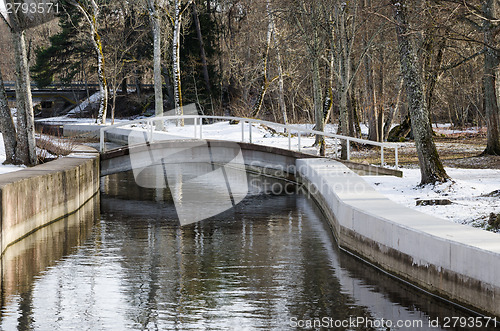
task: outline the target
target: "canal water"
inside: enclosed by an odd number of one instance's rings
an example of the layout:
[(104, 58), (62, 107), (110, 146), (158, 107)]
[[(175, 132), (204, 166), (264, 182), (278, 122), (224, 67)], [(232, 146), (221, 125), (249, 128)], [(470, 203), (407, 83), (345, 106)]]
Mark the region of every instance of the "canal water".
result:
[[(466, 318), (471, 316), (393, 279), (338, 249), (327, 223), (313, 201), (299, 191), (293, 194), (288, 185), (286, 194), (274, 189), (286, 183), (248, 174), (251, 191), (236, 207), (205, 220), (180, 227), (171, 192), (166, 188), (145, 188), (137, 185), (132, 172), (107, 176), (101, 180), (101, 194), (72, 216), (44, 228), (8, 249), (2, 259), (2, 269), (0, 329), (5, 330), (282, 330), (299, 329), (376, 330), (439, 330), (438, 322), (452, 316)], [(187, 186), (181, 193), (193, 202), (205, 185), (207, 178), (200, 178), (197, 186)], [(197, 204), (195, 200), (192, 206), (210, 215), (211, 206), (206, 202)]]

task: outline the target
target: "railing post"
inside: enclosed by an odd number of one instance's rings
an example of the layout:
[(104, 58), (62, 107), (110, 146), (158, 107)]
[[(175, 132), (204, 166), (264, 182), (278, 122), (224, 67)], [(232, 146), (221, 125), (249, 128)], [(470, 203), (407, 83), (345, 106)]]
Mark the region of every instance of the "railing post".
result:
[(297, 131), (298, 139), (298, 151), (301, 152), (301, 131), (299, 131), (301, 130)]
[(194, 137), (196, 140), (197, 136), (197, 122), (198, 120), (195, 116), (194, 121)]
[(203, 137), (202, 129), (203, 125), (203, 118), (200, 117), (199, 126), (200, 132), (199, 130), (200, 135), (200, 139), (204, 138)]
[(241, 142), (244, 142), (244, 129), (245, 129), (244, 127), (245, 121), (241, 121), (241, 129), (242, 127), (241, 136)]
[(291, 150), (291, 131), (288, 127), (287, 129), (288, 133), (288, 149)]
[(252, 143), (252, 122), (249, 122), (249, 142)]
[(100, 129), (100, 152), (103, 153), (105, 152), (105, 141), (104, 137), (105, 133), (105, 129), (104, 127)]
[(398, 148), (396, 145), (395, 150), (395, 167), (397, 171), (398, 169)]
[(347, 143), (347, 159), (349, 162), (350, 158), (350, 140), (348, 139), (346, 139)]
[(148, 143), (152, 143), (153, 142), (154, 126), (155, 125), (153, 121), (151, 121), (153, 120), (149, 121), (149, 132)]
[(335, 156), (338, 160), (339, 156), (339, 154), (337, 153), (339, 153), (338, 149), (339, 145), (339, 140), (336, 136), (335, 139)]
[(381, 167), (385, 166), (384, 165), (384, 147), (382, 144), (381, 149)]

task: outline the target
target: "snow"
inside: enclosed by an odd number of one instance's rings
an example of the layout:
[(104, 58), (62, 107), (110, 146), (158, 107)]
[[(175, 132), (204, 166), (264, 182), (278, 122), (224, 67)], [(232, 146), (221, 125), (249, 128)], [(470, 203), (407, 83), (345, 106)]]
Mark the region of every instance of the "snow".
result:
[(90, 105), (93, 104), (99, 104), (101, 96), (100, 97), (100, 92), (96, 92), (88, 98), (75, 107), (70, 111), (68, 112), (66, 116), (70, 115), (74, 115), (81, 112), (82, 111)]
[[(235, 124), (231, 124), (227, 121), (203, 125), (203, 138), (208, 139), (237, 141), (241, 141), (242, 133), (242, 123)], [(273, 133), (259, 124), (252, 124), (252, 143), (281, 148), (288, 149), (288, 137), (281, 128), (269, 126), (278, 132)], [(171, 122), (166, 124), (166, 131), (175, 135), (179, 135), (194, 138), (194, 129), (192, 125), (187, 125), (183, 127), (177, 127)], [(317, 149), (313, 145), (315, 140), (315, 136), (308, 136), (302, 135), (300, 140), (301, 146), (301, 151), (317, 155)], [(297, 148), (298, 144), (298, 138), (295, 131), (291, 130), (292, 135), (291, 142), (292, 148)], [(337, 125), (325, 125), (325, 132), (336, 133), (337, 129)], [(245, 122), (244, 134), (245, 142), (249, 142), (249, 124)], [(314, 125), (310, 124), (297, 124), (293, 126), (303, 129), (312, 129)], [(326, 139), (327, 144), (334, 144), (334, 139)]]
[(464, 129), (453, 128), (453, 124), (449, 123), (443, 123), (445, 124), (441, 124), (433, 125), (433, 131), (439, 134), (450, 135), (454, 134), (473, 133), (477, 133), (481, 132), (483, 128), (477, 127), (464, 128)]
[[(484, 169), (469, 169), (445, 168), (452, 180), (442, 184), (419, 187), (420, 169), (403, 169), (403, 178), (388, 176), (367, 176), (363, 177), (372, 187), (393, 201), (419, 211), (458, 223), (487, 229), (487, 222), (490, 213), (500, 214), (500, 204), (499, 197), (487, 197), (483, 196), (500, 189), (500, 170)], [(452, 201), (452, 205), (422, 206), (416, 206), (416, 199), (447, 199)]]
[(0, 174), (4, 174), (20, 170), (26, 167), (22, 166), (8, 165), (5, 165), (3, 163), (6, 159), (5, 149), (4, 145), (3, 136), (0, 132)]

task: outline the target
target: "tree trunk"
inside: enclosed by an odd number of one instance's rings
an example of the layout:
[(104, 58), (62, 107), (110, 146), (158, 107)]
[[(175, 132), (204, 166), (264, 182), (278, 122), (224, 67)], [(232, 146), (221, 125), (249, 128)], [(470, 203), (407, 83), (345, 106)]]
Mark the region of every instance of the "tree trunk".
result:
[[(486, 116), (487, 128), (487, 145), (483, 154), (492, 155), (500, 155), (500, 120), (497, 93), (498, 91), (500, 93), (496, 88), (496, 75), (498, 74), (499, 56), (497, 52), (492, 48), (487, 46), (494, 45), (494, 33), (492, 23), (487, 20), (483, 20), (484, 39), (486, 50), (484, 57), (484, 71), (483, 75), (484, 95), (484, 104)], [(496, 13), (496, 0), (485, 0), (483, 3), (483, 10), (485, 17), (493, 17)]]
[(379, 49), (379, 58), (380, 66), (379, 64), (378, 84), (378, 88), (377, 95), (378, 93), (377, 102), (377, 114), (376, 112), (377, 120), (377, 141), (383, 141), (383, 135), (384, 113), (384, 106), (385, 80), (384, 73), (385, 65), (384, 67), (385, 60), (384, 53), (384, 49)]
[(17, 113), (17, 143), (15, 155), (16, 155), (17, 163), (21, 163), (27, 165), (37, 165), (36, 147), (34, 129), (34, 119), (30, 80), (25, 41), (25, 35), (24, 31), (18, 32), (13, 31), (12, 35), (14, 47), (16, 74), (16, 91)]
[(206, 91), (207, 91), (208, 95), (211, 95), (211, 91), (209, 75), (206, 54), (204, 46), (203, 37), (201, 32), (201, 28), (198, 15), (196, 3), (194, 0), (192, 4), (193, 8), (193, 19), (199, 43), (200, 49), (200, 55), (202, 63), (203, 73)]
[(0, 130), (3, 136), (5, 150), (6, 156), (5, 164), (11, 164), (16, 162), (15, 157), (16, 146), (17, 144), (15, 127), (11, 112), (8, 103), (7, 95), (6, 94), (3, 79), (1, 71), (0, 72)]
[[(313, 92), (314, 111), (315, 121), (315, 131), (324, 131), (323, 108), (322, 103), (323, 105), (322, 95), (320, 74), (319, 63), (319, 59), (317, 55), (311, 55), (312, 65), (312, 70)], [(324, 143), (324, 136), (320, 135), (316, 135), (315, 145), (320, 147), (320, 151)]]
[[(268, 22), (266, 42), (265, 50), (263, 54), (262, 61), (262, 73), (260, 91), (258, 99), (253, 108), (252, 113), (252, 117), (257, 117), (261, 110), (263, 104), (264, 98), (268, 88), (269, 84), (267, 66), (268, 68), (268, 59), (271, 41), (272, 36), (273, 32), (272, 25), (272, 20), (269, 20)], [(269, 13), (269, 8), (268, 11)]]
[[(349, 85), (351, 82), (351, 66), (349, 46), (349, 42), (347, 38), (346, 24), (348, 24), (346, 15), (345, 8), (338, 8), (337, 10), (341, 13), (337, 15), (339, 29), (338, 33), (339, 35), (338, 39), (340, 44), (338, 53), (339, 61), (339, 85), (338, 89), (339, 97), (340, 120), (341, 133), (346, 136), (349, 135), (349, 119), (348, 110)], [(347, 144), (345, 140), (342, 140), (341, 149), (341, 158), (345, 160), (347, 157)]]
[(98, 123), (102, 124), (106, 123), (107, 112), (108, 96), (108, 88), (106, 80), (104, 71), (105, 65), (105, 59), (102, 48), (101, 40), (96, 28), (94, 28), (93, 36), (94, 46), (97, 54), (98, 64), (98, 77), (100, 93), (101, 97), (99, 110), (98, 115)]
[(128, 95), (128, 79), (126, 75), (125, 75), (122, 80), (121, 85), (120, 83), (121, 87), (121, 90), (123, 95)]
[(283, 71), (281, 55), (280, 46), (277, 39), (277, 33), (276, 33), (274, 17), (271, 8), (270, 0), (267, 0), (266, 5), (270, 27), (273, 38), (274, 46), (276, 49), (277, 55), (278, 77), (278, 84), (279, 102), (280, 108), (282, 115), (284, 124), (288, 123), (286, 107), (284, 96), (284, 90)]
[[(352, 78), (351, 88), (349, 89), (348, 98), (348, 128), (349, 132), (348, 133), (349, 136), (356, 137), (356, 130), (354, 122), (356, 109), (357, 104), (356, 99), (355, 87), (357, 82), (356, 77)], [(351, 61), (351, 72), (355, 72), (354, 63), (354, 61)]]
[[(162, 80), (161, 61), (161, 21), (159, 11), (157, 4), (155, 0), (149, 0), (148, 3), (153, 36), (153, 62), (154, 80), (155, 102), (155, 116), (160, 117), (164, 115), (163, 102)], [(163, 125), (163, 121), (155, 121), (155, 128), (161, 131), (164, 129)]]
[[(180, 67), (180, 41), (182, 13), (181, 12), (181, 0), (175, 0), (174, 26), (173, 37), (173, 60), (174, 92), (175, 114), (178, 115), (183, 115), (182, 104), (181, 74)], [(184, 120), (177, 121), (177, 125), (182, 126), (184, 125)]]
[(401, 79), (399, 84), (398, 93), (396, 99), (396, 103), (391, 105), (390, 108), (389, 112), (384, 124), (383, 133), (383, 141), (387, 141), (389, 133), (390, 132), (394, 117), (397, 113), (399, 110), (400, 105), (402, 96), (403, 84), (403, 79)]
[(164, 65), (162, 65), (162, 74), (165, 84), (166, 96), (168, 100), (167, 106), (171, 108), (174, 104), (174, 99), (173, 86), (171, 82), (171, 78), (168, 69), (169, 68)]
[(99, 14), (99, 8), (95, 0), (90, 0), (90, 4), (93, 8), (84, 8), (80, 2), (70, 2), (79, 9), (89, 24), (91, 32), (92, 43), (97, 56), (98, 72), (98, 77), (100, 93), (100, 104), (97, 121), (100, 124), (105, 124), (106, 118), (108, 99), (108, 88), (105, 76), (105, 58), (103, 52), (101, 39), (98, 31), (97, 22)]
[[(368, 127), (368, 139), (374, 141), (378, 141), (379, 134), (378, 129), (378, 123), (376, 103), (377, 103), (375, 88), (374, 77), (374, 71), (372, 63), (372, 53), (368, 44), (369, 32), (365, 31), (363, 43), (363, 48), (366, 49), (366, 53), (364, 57), (365, 74), (366, 92), (367, 109)], [(363, 7), (367, 8), (371, 7), (371, 0), (363, 0)]]
[(411, 35), (411, 31), (408, 26), (407, 15), (407, 7), (412, 1), (391, 0), (394, 8), (394, 17), (397, 24), (396, 28), (401, 68), (405, 83), (408, 99), (412, 128), (415, 140), (421, 174), (421, 185), (445, 181), (449, 178), (440, 160), (432, 135), (432, 129), (429, 121), (424, 89), (421, 73), (418, 67), (418, 62), (415, 50), (412, 44)]

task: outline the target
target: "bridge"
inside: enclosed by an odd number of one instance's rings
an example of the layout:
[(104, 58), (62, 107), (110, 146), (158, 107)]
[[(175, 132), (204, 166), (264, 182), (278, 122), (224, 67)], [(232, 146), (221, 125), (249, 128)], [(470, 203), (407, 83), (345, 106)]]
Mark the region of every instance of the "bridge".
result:
[[(135, 167), (144, 167), (158, 162), (177, 163), (190, 163), (205, 162), (208, 158), (214, 163), (226, 163), (236, 156), (235, 150), (241, 151), (246, 169), (270, 172), (281, 171), (285, 177), (295, 172), (294, 166), (297, 159), (314, 158), (319, 156), (304, 152), (301, 138), (311, 135), (321, 135), (332, 141), (338, 159), (338, 151), (343, 140), (347, 148), (347, 160), (339, 160), (352, 170), (360, 174), (386, 175), (403, 176), (398, 169), (398, 144), (377, 142), (313, 130), (292, 125), (288, 125), (255, 119), (236, 117), (196, 115), (183, 115), (181, 116), (166, 116), (130, 121), (100, 128), (101, 175), (105, 176), (113, 173), (131, 170)], [(350, 162), (350, 147), (352, 142), (379, 147), (380, 151), (381, 164), (385, 166), (384, 155), (384, 150), (393, 150), (395, 158), (394, 169), (390, 168)], [(231, 121), (239, 123), (241, 127), (241, 141), (225, 141), (209, 139), (203, 139), (203, 131), (204, 121)], [(253, 144), (252, 128), (259, 124), (284, 129), (288, 143), (288, 149)], [(191, 123), (193, 137), (173, 135), (167, 132), (155, 130), (155, 125), (163, 121), (179, 121), (179, 119)], [(114, 148), (108, 149), (110, 142)]]
[[(36, 84), (31, 84), (32, 100), (36, 103), (40, 102), (42, 103), (46, 102), (70, 104), (75, 105), (88, 96), (88, 94), (93, 94), (98, 90), (98, 86), (94, 84), (89, 85), (87, 90), (83, 84), (70, 84), (66, 85), (62, 84), (54, 84), (42, 89), (37, 87)], [(7, 96), (9, 101), (15, 101), (16, 99), (15, 82), (5, 82), (4, 84)], [(52, 104), (50, 107), (42, 107), (45, 108), (52, 108)]]

